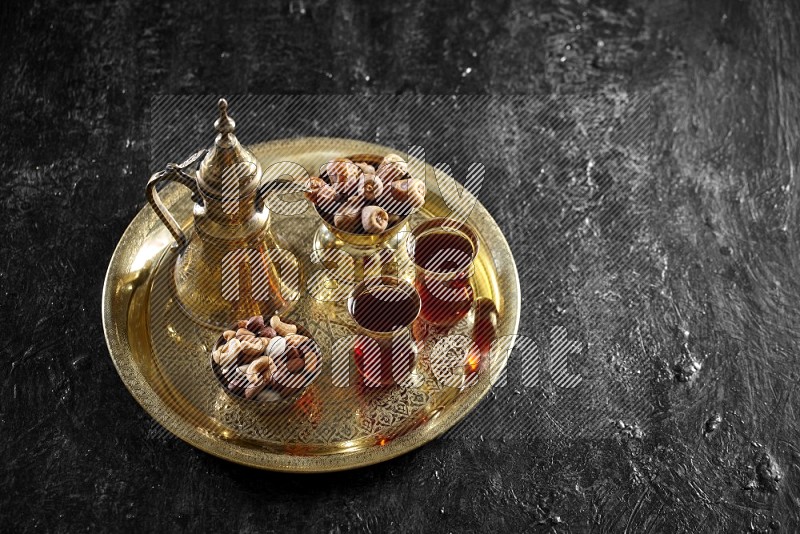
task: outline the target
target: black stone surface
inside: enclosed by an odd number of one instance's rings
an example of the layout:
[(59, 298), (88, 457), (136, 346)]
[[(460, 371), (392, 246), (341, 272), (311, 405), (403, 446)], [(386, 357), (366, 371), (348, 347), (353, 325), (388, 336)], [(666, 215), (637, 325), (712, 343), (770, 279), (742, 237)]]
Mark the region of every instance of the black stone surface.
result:
[[(0, 203), (0, 305), (3, 337), (0, 394), (0, 521), (6, 531), (286, 531), (495, 531), (618, 532), (796, 531), (800, 528), (798, 400), (798, 263), (799, 5), (773, 0), (738, 1), (625, 0), (413, 4), (403, 1), (368, 7), (349, 1), (246, 2), (213, 5), (102, 0), (84, 5), (55, 2), (4, 2), (0, 8)], [(632, 91), (652, 93), (654, 122), (652, 224), (648, 285), (640, 288), (644, 310), (636, 318), (642, 350), (634, 364), (608, 353), (608, 365), (623, 372), (633, 364), (651, 370), (648, 421), (609, 414), (606, 435), (586, 440), (520, 426), (512, 435), (442, 439), (391, 462), (350, 472), (318, 476), (292, 476), (255, 471), (213, 458), (163, 434), (125, 390), (108, 356), (100, 320), (100, 298), (106, 266), (119, 236), (144, 202), (143, 187), (150, 170), (149, 105), (155, 94), (319, 93), (392, 94), (551, 94), (589, 92), (617, 95)], [(518, 261), (536, 259), (531, 250), (552, 244), (546, 232), (524, 233), (525, 197), (518, 192), (531, 182), (523, 168), (481, 196), (508, 236)], [(554, 312), (536, 296), (559, 292), (527, 285), (522, 330), (535, 335), (544, 315)], [(542, 276), (537, 283), (559, 285), (559, 278)], [(512, 194), (519, 201), (509, 210), (502, 200)]]

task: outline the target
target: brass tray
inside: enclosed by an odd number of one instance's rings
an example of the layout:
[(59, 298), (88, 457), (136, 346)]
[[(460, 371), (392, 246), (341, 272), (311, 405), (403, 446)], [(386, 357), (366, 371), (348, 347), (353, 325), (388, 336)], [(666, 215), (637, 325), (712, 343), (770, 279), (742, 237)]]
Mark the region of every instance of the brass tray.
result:
[[(189, 321), (174, 300), (174, 285), (168, 282), (177, 245), (148, 205), (142, 208), (125, 231), (111, 259), (104, 284), (102, 312), (105, 335), (111, 357), (126, 387), (138, 402), (160, 425), (191, 445), (216, 456), (248, 466), (285, 472), (324, 472), (355, 468), (391, 459), (431, 441), (455, 425), (479, 403), (505, 369), (508, 349), (492, 355), (491, 364), (469, 388), (442, 384), (432, 371), (426, 353), (441, 332), (432, 332), (430, 341), (420, 353), (415, 386), (366, 391), (332, 382), (331, 350), (336, 340), (353, 332), (344, 302), (322, 302), (303, 293), (288, 316), (305, 326), (324, 352), (322, 373), (300, 397), (282, 402), (258, 404), (229, 398), (219, 385), (209, 365), (209, 349), (220, 333)], [(480, 247), (473, 277), (476, 298), (490, 298), (498, 310), (497, 337), (515, 335), (519, 324), (520, 296), (518, 275), (512, 254), (500, 229), (482, 205), (476, 202), (467, 220), (479, 233)], [(304, 138), (269, 142), (249, 147), (265, 169), (275, 162), (296, 162), (312, 172), (330, 158), (355, 154), (387, 154), (395, 149), (353, 140), (326, 138)], [(320, 223), (311, 205), (302, 213), (289, 216), (273, 214), (272, 231), (301, 261), (306, 283), (315, 266), (310, 259), (313, 237)], [(427, 218), (449, 215), (431, 166), (426, 165), (427, 201), (423, 209), (412, 217), (411, 225)], [(168, 184), (161, 197), (186, 230), (191, 221), (192, 203), (188, 189)], [(469, 335), (474, 319), (473, 312), (448, 332)]]

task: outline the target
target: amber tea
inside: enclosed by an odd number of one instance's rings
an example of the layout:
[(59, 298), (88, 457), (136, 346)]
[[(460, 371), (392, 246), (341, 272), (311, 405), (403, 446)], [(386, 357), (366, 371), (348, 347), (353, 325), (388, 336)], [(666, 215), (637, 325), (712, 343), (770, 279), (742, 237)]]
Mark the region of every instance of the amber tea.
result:
[(396, 287), (380, 287), (368, 290), (354, 298), (351, 312), (356, 322), (365, 329), (373, 332), (388, 333), (410, 325), (416, 317), (419, 305), (417, 301), (404, 286)]
[(470, 311), (474, 297), (474, 291), (470, 282), (473, 261), (477, 253), (477, 241), (474, 237), (474, 233), (466, 224), (448, 219), (432, 219), (414, 229), (413, 233), (414, 239), (409, 242), (409, 252), (416, 266), (416, 275), (415, 286), (419, 293), (422, 303), (420, 316), (427, 322), (444, 326), (454, 324), (462, 319)]
[(363, 332), (357, 337), (354, 348), (354, 358), (357, 369), (365, 384), (371, 386), (389, 386), (402, 382), (412, 371), (416, 362), (417, 348), (408, 327), (414, 322), (420, 312), (420, 299), (414, 288), (409, 284), (392, 277), (382, 277), (379, 284), (373, 280), (368, 283), (362, 283), (355, 289), (347, 305), (351, 315)]
[(475, 252), (472, 242), (465, 235), (455, 231), (447, 230), (431, 230), (419, 236), (416, 240), (414, 258), (415, 264), (425, 270), (437, 273), (448, 273), (459, 272), (467, 270), (472, 262)]

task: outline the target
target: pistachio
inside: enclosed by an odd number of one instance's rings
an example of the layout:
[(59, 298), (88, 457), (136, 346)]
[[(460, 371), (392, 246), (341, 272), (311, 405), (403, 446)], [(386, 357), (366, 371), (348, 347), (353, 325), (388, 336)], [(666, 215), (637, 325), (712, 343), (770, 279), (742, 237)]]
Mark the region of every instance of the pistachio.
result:
[(351, 178), (357, 178), (360, 170), (351, 160), (344, 158), (337, 158), (326, 163), (324, 169), (328, 177), (331, 184), (343, 183), (344, 182)]
[(389, 154), (384, 157), (376, 172), (377, 175), (386, 185), (396, 180), (404, 179), (408, 172), (408, 163), (396, 154)]
[(361, 211), (364, 206), (364, 200), (362, 196), (357, 195), (352, 197), (339, 207), (334, 216), (334, 223), (336, 227), (344, 231), (351, 232), (357, 231), (361, 216)]
[(248, 319), (246, 328), (255, 335), (262, 327), (266, 326), (262, 315), (257, 315)]
[(262, 382), (269, 382), (276, 370), (276, 366), (272, 358), (268, 356), (263, 356), (250, 363), (247, 369), (247, 380), (253, 384), (258, 384)]
[(358, 194), (363, 196), (366, 201), (374, 201), (383, 193), (384, 187), (383, 181), (373, 174), (364, 174), (361, 179), (358, 185)]
[(384, 209), (378, 206), (365, 206), (361, 212), (361, 220), (363, 228), (367, 233), (376, 234), (383, 232), (387, 228), (388, 222), (388, 214)]
[(223, 332), (223, 338), (226, 342), (235, 337), (236, 333), (235, 331), (231, 330), (227, 330)]
[(280, 336), (277, 336), (268, 340), (268, 345), (266, 349), (266, 354), (274, 359), (276, 359), (283, 355), (286, 349), (286, 339)]

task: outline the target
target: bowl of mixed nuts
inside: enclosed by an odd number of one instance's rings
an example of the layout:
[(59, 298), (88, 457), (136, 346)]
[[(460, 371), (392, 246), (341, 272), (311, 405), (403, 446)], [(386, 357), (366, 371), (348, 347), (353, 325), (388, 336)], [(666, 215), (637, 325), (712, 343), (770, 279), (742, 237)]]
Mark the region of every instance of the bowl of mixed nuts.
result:
[(358, 246), (372, 246), (382, 244), (396, 235), (406, 223), (411, 214), (420, 209), (425, 202), (426, 190), (424, 181), (409, 175), (407, 162), (394, 153), (383, 156), (361, 154), (329, 161), (322, 167), (320, 176), (311, 178), (306, 196), (313, 203), (318, 214), (329, 231), (344, 242)]
[(233, 398), (264, 402), (303, 391), (319, 374), (321, 364), (321, 353), (318, 346), (307, 331), (299, 325), (283, 320), (277, 314), (266, 320), (261, 314), (239, 321), (221, 334), (214, 346), (211, 356), (211, 367), (221, 386)]

